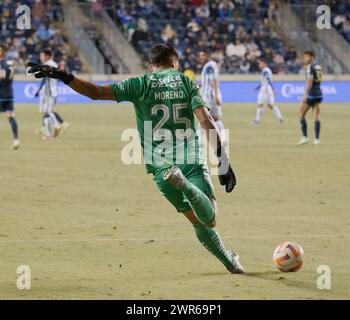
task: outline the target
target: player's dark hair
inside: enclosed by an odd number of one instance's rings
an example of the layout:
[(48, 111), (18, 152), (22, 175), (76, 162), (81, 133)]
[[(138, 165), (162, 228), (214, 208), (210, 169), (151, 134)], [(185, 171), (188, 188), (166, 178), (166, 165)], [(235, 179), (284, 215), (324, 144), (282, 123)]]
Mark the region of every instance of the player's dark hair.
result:
[(156, 66), (165, 66), (163, 67), (171, 66), (174, 59), (178, 60), (179, 57), (177, 51), (172, 46), (165, 44), (157, 44), (150, 49), (149, 54), (149, 59), (150, 63)]
[(314, 51), (308, 50), (306, 51), (304, 51), (304, 55), (308, 55), (314, 58), (315, 58), (315, 54)]
[(263, 57), (259, 57), (257, 60), (259, 61), (257, 62), (264, 62), (266, 65), (266, 61)]
[(44, 53), (46, 56), (50, 56), (51, 58), (52, 54), (52, 51), (49, 49), (43, 49), (42, 48), (41, 53)]

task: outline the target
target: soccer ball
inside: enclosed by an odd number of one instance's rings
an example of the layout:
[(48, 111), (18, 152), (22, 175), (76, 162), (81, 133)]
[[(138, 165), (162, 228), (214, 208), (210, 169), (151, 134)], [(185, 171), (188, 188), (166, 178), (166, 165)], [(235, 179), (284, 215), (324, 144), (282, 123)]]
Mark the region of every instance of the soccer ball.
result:
[(304, 259), (304, 252), (301, 246), (296, 243), (290, 242), (283, 242), (277, 246), (273, 254), (273, 260), (278, 269), (283, 272), (294, 272), (298, 271), (302, 267)]

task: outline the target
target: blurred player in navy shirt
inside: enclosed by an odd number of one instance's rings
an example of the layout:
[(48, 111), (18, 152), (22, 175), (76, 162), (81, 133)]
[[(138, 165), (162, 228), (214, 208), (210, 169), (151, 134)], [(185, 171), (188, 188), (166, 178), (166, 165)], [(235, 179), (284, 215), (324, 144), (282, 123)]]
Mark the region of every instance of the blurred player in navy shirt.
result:
[(13, 76), (14, 72), (9, 62), (5, 59), (7, 52), (8, 48), (4, 45), (0, 45), (0, 113), (5, 112), (11, 127), (12, 132), (13, 136), (13, 141), (12, 148), (16, 150), (20, 145), (18, 138), (18, 128), (17, 123), (15, 117), (14, 108), (13, 85)]
[(304, 62), (306, 71), (306, 88), (299, 112), (300, 116), (300, 122), (302, 134), (302, 137), (298, 144), (303, 145), (309, 142), (307, 131), (306, 115), (309, 109), (312, 108), (314, 123), (315, 134), (314, 145), (316, 146), (320, 144), (320, 140), (319, 139), (320, 135), (321, 125), (319, 117), (320, 111), (320, 106), (323, 99), (323, 95), (321, 87), (322, 77), (322, 67), (315, 62), (315, 53), (312, 51), (305, 51), (303, 55)]

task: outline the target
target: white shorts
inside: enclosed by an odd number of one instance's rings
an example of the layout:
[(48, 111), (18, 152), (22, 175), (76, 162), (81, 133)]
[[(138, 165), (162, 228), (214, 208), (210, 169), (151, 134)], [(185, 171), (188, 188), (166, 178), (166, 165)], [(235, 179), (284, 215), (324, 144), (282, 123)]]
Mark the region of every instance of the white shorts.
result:
[(43, 113), (44, 112), (52, 112), (52, 110), (54, 106), (56, 103), (56, 97), (46, 96), (47, 95), (42, 95), (41, 97), (40, 95), (39, 106), (39, 111)]
[(270, 105), (274, 105), (275, 101), (273, 92), (266, 92), (260, 91), (258, 94), (258, 104), (261, 105), (267, 104)]

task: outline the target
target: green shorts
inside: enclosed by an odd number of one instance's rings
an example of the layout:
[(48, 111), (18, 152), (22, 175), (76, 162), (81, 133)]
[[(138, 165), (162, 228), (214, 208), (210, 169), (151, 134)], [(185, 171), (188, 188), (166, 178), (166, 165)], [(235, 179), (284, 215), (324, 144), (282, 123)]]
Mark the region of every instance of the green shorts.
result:
[[(210, 176), (208, 170), (207, 165), (203, 164), (194, 164), (190, 165), (188, 164), (186, 165), (180, 165), (178, 166), (188, 181), (193, 184), (203, 192), (211, 199), (216, 199), (215, 193)], [(154, 179), (162, 195), (175, 207), (177, 211), (183, 213), (191, 211), (192, 209), (188, 201), (182, 192), (176, 189), (168, 182), (163, 180), (163, 175), (168, 168), (164, 168), (154, 173)]]

